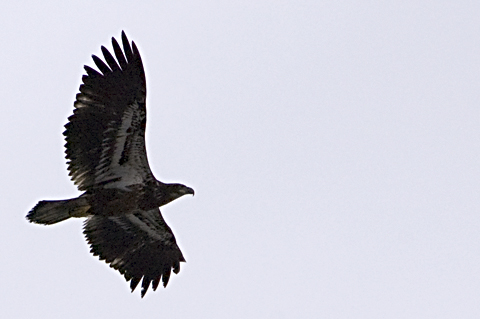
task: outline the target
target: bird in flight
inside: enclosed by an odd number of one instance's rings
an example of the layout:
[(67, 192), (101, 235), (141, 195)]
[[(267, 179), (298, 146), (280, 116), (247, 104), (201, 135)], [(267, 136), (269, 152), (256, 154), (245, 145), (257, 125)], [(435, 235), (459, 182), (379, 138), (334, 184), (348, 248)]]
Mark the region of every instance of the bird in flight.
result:
[(30, 222), (46, 225), (54, 224), (73, 217), (86, 217), (83, 231), (92, 253), (121, 273), (130, 284), (132, 293), (142, 279), (141, 297), (145, 295), (150, 285), (155, 291), (161, 281), (166, 288), (172, 269), (174, 273), (180, 272), (180, 262), (186, 262), (172, 232), (161, 215), (160, 207), (186, 194), (194, 195), (194, 189), (181, 184), (167, 184), (156, 179), (149, 166), (145, 145), (146, 111), (146, 83), (144, 69), (139, 52), (134, 42), (130, 43), (122, 30), (123, 52), (116, 39), (112, 38), (114, 56), (102, 45), (103, 60), (96, 56), (91, 56), (99, 71), (84, 65), (85, 72), (74, 105), (74, 110), (65, 127), (65, 150), (69, 173), (73, 181), (83, 193), (79, 197), (63, 200), (42, 200), (25, 216)]

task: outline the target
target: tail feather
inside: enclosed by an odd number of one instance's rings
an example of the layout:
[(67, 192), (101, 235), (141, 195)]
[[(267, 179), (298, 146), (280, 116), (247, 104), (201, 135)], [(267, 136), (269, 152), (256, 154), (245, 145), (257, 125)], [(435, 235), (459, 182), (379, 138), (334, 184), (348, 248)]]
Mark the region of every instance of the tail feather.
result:
[(82, 197), (65, 200), (46, 200), (38, 202), (36, 206), (28, 213), (26, 217), (30, 222), (47, 225), (57, 223), (72, 217), (85, 217), (89, 215), (87, 213), (90, 208), (86, 199)]

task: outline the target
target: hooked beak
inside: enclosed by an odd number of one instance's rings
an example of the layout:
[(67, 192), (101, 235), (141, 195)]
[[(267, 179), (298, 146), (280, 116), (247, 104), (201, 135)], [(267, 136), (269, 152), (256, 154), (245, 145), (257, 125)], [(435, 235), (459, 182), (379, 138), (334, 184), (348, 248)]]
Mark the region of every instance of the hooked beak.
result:
[(181, 190), (181, 191), (184, 195), (189, 194), (191, 194), (193, 197), (194, 195), (195, 194), (193, 189), (189, 187), (186, 187)]

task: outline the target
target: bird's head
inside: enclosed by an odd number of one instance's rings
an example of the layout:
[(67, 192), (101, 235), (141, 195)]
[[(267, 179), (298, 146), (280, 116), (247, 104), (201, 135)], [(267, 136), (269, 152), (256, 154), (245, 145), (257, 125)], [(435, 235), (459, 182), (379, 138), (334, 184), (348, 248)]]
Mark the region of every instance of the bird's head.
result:
[(184, 195), (185, 195), (189, 194), (194, 195), (194, 190), (191, 188), (184, 185), (175, 183), (173, 184), (163, 184), (163, 182), (159, 188), (159, 193), (157, 197), (160, 201), (160, 205), (158, 206), (162, 206)]
[(191, 188), (181, 184), (167, 184), (169, 191), (175, 198), (175, 199), (187, 194), (194, 195), (194, 190)]

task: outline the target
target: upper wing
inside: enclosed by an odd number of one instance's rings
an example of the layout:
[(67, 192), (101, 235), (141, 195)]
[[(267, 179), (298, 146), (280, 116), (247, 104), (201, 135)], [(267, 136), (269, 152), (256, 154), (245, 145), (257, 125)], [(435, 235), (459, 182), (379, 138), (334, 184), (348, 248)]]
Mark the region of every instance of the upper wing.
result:
[(151, 282), (154, 291), (162, 278), (164, 288), (168, 283), (172, 267), (175, 274), (180, 271), (180, 262), (184, 262), (185, 260), (177, 244), (174, 236), (170, 228), (165, 222), (161, 215), (160, 210), (156, 208), (148, 211), (138, 211), (132, 214), (109, 217), (97, 215), (89, 216), (85, 223), (84, 233), (88, 242), (91, 246), (91, 252), (107, 262), (110, 266), (122, 273), (127, 281), (131, 279), (130, 286), (133, 292), (143, 276), (141, 297), (144, 296)]
[(105, 47), (101, 47), (107, 65), (95, 55), (91, 56), (101, 73), (88, 66), (84, 66), (87, 74), (82, 77), (83, 82), (76, 97), (73, 115), (69, 117), (69, 123), (65, 124), (66, 148), (66, 157), (71, 177), (80, 190), (87, 190), (93, 187), (108, 184), (114, 182), (123, 186), (140, 183), (153, 178), (146, 156), (145, 143), (146, 110), (145, 106), (146, 94), (146, 86), (145, 75), (141, 58), (138, 49), (133, 41), (131, 46), (124, 32), (122, 31), (123, 52), (116, 40), (111, 38), (116, 60)]

